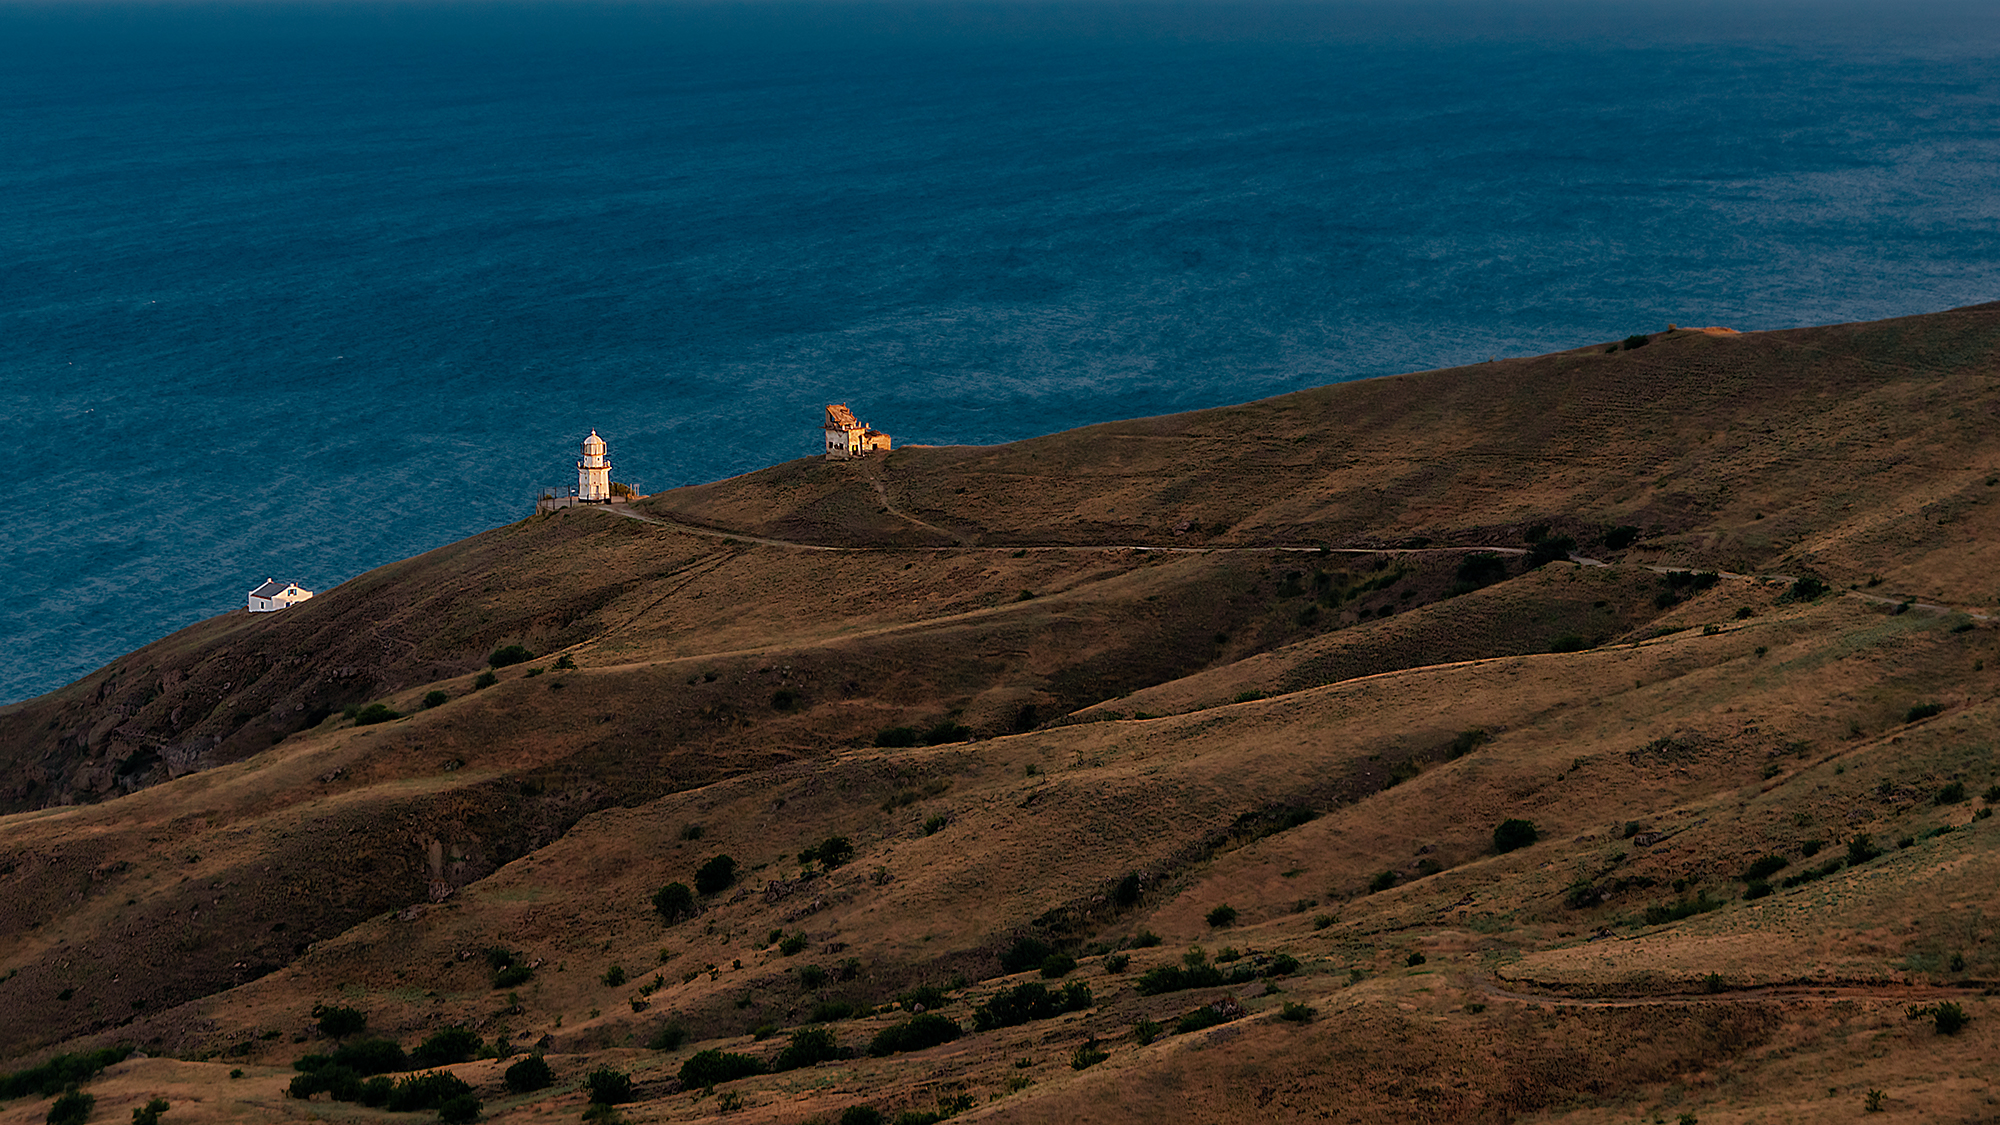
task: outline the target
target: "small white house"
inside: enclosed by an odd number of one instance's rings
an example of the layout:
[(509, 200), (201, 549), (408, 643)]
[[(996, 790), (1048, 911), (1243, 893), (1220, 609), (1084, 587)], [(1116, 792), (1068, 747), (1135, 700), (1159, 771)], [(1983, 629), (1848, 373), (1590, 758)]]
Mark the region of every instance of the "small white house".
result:
[(280, 583), (268, 578), (264, 584), (248, 592), (248, 611), (252, 613), (278, 611), (314, 596), (313, 591), (307, 590), (295, 583)]

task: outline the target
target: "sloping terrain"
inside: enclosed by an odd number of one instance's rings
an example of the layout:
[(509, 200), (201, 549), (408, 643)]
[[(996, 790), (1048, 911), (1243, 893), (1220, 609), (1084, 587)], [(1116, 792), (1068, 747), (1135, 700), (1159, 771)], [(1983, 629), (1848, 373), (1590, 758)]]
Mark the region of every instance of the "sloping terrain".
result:
[[(23, 1066), (57, 1051), (126, 1043), (147, 1051), (93, 1081), (102, 1120), (166, 1095), (176, 1121), (410, 1117), (376, 1107), (284, 1097), (298, 1055), (334, 1050), (313, 1009), (347, 1005), (405, 1047), (461, 1025), (496, 1055), (541, 1051), (557, 1085), (513, 1093), (497, 1056), (452, 1065), (500, 1121), (582, 1113), (586, 1071), (610, 1066), (637, 1081), (627, 1120), (836, 1121), (855, 1107), (980, 1120), (1763, 1120), (1859, 1115), (1868, 1101), (1915, 1121), (1991, 1114), (2000, 944), (1991, 906), (2000, 869), (2000, 648), (1990, 554), (2000, 482), (1999, 305), (1898, 321), (1736, 337), (1667, 332), (1648, 344), (1349, 384), (1223, 410), (1104, 426), (988, 449), (907, 449), (871, 462), (796, 462), (622, 508), (541, 516), (370, 574), (281, 614), (216, 618), (152, 645), (57, 693), (0, 711), (0, 782), (16, 810), (0, 823), (0, 1051)], [(817, 1027), (839, 1057), (684, 1090), (687, 1060), (720, 1049), (772, 1065)], [(872, 1057), (868, 1046), (923, 1007), (967, 1032), (948, 1044)], [(1027, 983), (1087, 988), (1062, 1010), (988, 1027)], [(654, 893), (730, 856), (728, 884), (663, 914)], [(1586, 560), (1532, 564), (1527, 548), (1566, 534)], [(43, 1120), (47, 1098), (0, 1101), (0, 1122)], [(488, 653), (511, 643), (535, 654), (477, 681)], [(1946, 1035), (1935, 1004), (1971, 1017)]]

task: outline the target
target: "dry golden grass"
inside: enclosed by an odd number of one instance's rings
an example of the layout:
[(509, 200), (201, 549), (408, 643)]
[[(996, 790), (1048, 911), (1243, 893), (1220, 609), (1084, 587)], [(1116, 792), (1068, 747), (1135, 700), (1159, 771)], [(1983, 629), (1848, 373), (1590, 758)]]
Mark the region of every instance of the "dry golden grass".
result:
[[(2000, 941), (1992, 911), (2000, 837), (1982, 794), (2000, 780), (2000, 650), (1987, 611), (2000, 430), (1990, 425), (1995, 306), (1899, 322), (1735, 337), (1680, 333), (1635, 353), (1580, 352), (1324, 389), (1234, 409), (1112, 425), (991, 449), (910, 449), (871, 463), (800, 462), (651, 500), (640, 513), (719, 530), (705, 535), (584, 509), (520, 523), (362, 578), (285, 614), (205, 622), (0, 718), (16, 811), (0, 823), (0, 1054), (29, 1062), (60, 1046), (130, 1041), (166, 1058), (127, 1061), (93, 1082), (103, 1120), (165, 1095), (174, 1121), (378, 1118), (377, 1110), (279, 1097), (293, 1056), (320, 1048), (313, 1004), (351, 1004), (407, 1047), (449, 1023), (550, 1052), (556, 1089), (509, 1096), (493, 1059), (459, 1065), (496, 1121), (575, 1119), (584, 1071), (612, 1064), (641, 1082), (629, 1120), (830, 1121), (856, 1103), (900, 1112), (970, 1098), (967, 1119), (1481, 1121), (1802, 1120), (1857, 1114), (1870, 1088), (1908, 1120), (1990, 1115)], [(1004, 985), (998, 954), (1025, 934), (1075, 949), (1091, 1008), (891, 1059), (858, 1058), (681, 1093), (670, 1079), (698, 1048), (769, 1056), (825, 1001), (860, 1009), (829, 1025), (849, 1048), (901, 1017), (893, 997), (919, 983), (946, 986), (958, 1021)], [(1530, 524), (1573, 535), (1604, 567), (1561, 563), (1450, 597), (1461, 546), (1517, 547)], [(1142, 997), (1135, 981), (1198, 946), (1268, 968), (1282, 952), (1302, 965), (1286, 978)], [(1793, 603), (1784, 580), (1729, 576), (1677, 605), (1657, 602), (1666, 565), (1824, 576), (1852, 593)], [(667, 925), (649, 897), (720, 853), (744, 872), (695, 919)], [(1746, 898), (1742, 869), (1775, 852), (1792, 875), (1840, 854), (1863, 832), (1887, 854), (1762, 898)], [(1134, 1021), (1173, 1022), (1230, 993), (1244, 1017), (1140, 1046)], [(977, 741), (876, 750), (878, 730), (966, 723)], [(857, 849), (848, 865), (806, 878), (798, 855), (836, 834)], [(484, 952), (501, 946), (537, 965), (530, 981), (495, 990)], [(540, 654), (473, 689), (485, 653), (516, 641)], [(1959, 1001), (1973, 1022), (1949, 1038), (1904, 1009)], [(1539, 843), (1496, 855), (1493, 828), (1513, 816), (1539, 825)], [(408, 717), (357, 728), (334, 705), (375, 699)], [(1631, 550), (1604, 550), (1601, 533), (1624, 522), (1648, 529)], [(1653, 923), (1646, 912), (1702, 895), (1717, 908)], [(0, 1102), (0, 1122), (42, 1119), (45, 1101)], [(1396, 578), (1358, 598), (1319, 595), (1380, 574)], [(669, 1023), (694, 1036), (673, 1051), (646, 1046)], [(1094, 1037), (1107, 1060), (1076, 1071), (1070, 1055)], [(1863, 596), (1941, 600), (1903, 613)], [(814, 551), (748, 540), (752, 535), (843, 547)], [(1393, 547), (1367, 556), (1284, 548)]]

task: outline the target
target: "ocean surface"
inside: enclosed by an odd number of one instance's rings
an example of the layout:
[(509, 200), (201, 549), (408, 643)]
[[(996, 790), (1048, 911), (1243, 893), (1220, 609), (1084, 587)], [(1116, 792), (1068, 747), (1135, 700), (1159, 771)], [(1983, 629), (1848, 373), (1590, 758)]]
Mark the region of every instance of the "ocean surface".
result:
[(524, 516), (538, 487), (573, 485), (576, 444), (593, 426), (610, 441), (616, 477), (651, 492), (811, 454), (823, 404), (841, 400), (901, 443), (993, 443), (1104, 420), (1237, 402), (1329, 382), (1563, 348), (1681, 323), (1763, 329), (1931, 311), (2000, 297), (2000, 26), (1989, 3), (1583, 3), (1419, 0), (1166, 3), (414, 3), (265, 3), (0, 4), (0, 471), (10, 483), (0, 530), (0, 702), (40, 694), (196, 619), (242, 610), (245, 590), (273, 576), (324, 591), (365, 570)]

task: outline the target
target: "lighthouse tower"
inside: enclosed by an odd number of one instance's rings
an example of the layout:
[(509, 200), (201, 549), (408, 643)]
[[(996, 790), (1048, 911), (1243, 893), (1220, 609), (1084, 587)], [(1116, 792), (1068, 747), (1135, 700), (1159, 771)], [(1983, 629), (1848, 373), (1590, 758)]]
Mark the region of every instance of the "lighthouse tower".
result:
[(585, 502), (608, 502), (610, 498), (610, 481), (611, 463), (607, 458), (607, 443), (593, 430), (581, 445), (582, 456), (577, 465), (579, 474), (578, 499)]

